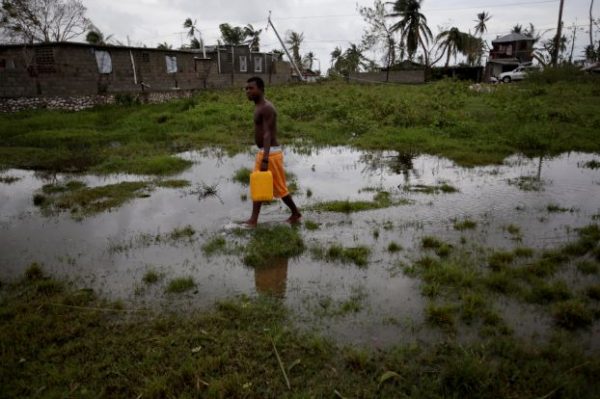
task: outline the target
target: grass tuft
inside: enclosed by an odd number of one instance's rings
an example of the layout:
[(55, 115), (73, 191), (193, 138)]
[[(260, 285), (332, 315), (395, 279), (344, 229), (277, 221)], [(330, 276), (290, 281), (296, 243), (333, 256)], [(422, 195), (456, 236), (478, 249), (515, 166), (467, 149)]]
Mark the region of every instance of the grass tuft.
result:
[(196, 287), (196, 283), (194, 281), (192, 277), (179, 277), (181, 278), (176, 278), (170, 281), (169, 282), (166, 288), (166, 293), (175, 294), (182, 293), (190, 290)]

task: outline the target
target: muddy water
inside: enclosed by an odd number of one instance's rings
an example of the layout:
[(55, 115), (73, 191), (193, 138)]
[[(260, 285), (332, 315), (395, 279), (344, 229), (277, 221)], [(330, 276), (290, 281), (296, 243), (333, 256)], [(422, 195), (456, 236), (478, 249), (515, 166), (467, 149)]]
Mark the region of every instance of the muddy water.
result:
[[(590, 154), (572, 153), (553, 158), (531, 159), (515, 156), (496, 166), (463, 168), (446, 159), (389, 152), (362, 152), (343, 147), (307, 150), (286, 149), (286, 168), (296, 176), (299, 190), (294, 197), (301, 209), (325, 200), (371, 200), (374, 188), (390, 191), (395, 199), (409, 199), (411, 204), (347, 215), (304, 211), (304, 218), (321, 224), (318, 231), (301, 230), (307, 247), (337, 243), (346, 246), (365, 245), (373, 249), (368, 268), (313, 259), (309, 251), (297, 259), (280, 259), (268, 268), (256, 271), (243, 265), (238, 256), (205, 256), (201, 246), (215, 234), (234, 240), (233, 225), (249, 216), (251, 204), (245, 197), (249, 189), (231, 180), (237, 168), (252, 167), (254, 155), (250, 152), (230, 157), (216, 150), (180, 154), (195, 163), (192, 168), (174, 178), (191, 180), (191, 187), (180, 189), (155, 189), (149, 198), (138, 198), (117, 209), (76, 221), (68, 213), (46, 217), (33, 204), (31, 196), (45, 184), (75, 178), (94, 186), (141, 179), (135, 176), (115, 175), (108, 177), (61, 175), (50, 176), (22, 170), (6, 170), (1, 175), (21, 178), (12, 184), (0, 183), (0, 280), (17, 279), (31, 262), (37, 262), (54, 275), (63, 276), (137, 306), (210, 306), (217, 300), (237, 295), (269, 291), (282, 298), (301, 327), (319, 329), (343, 342), (364, 343), (379, 346), (400, 341), (427, 339), (438, 333), (424, 326), (419, 282), (403, 275), (397, 264), (418, 258), (420, 237), (432, 234), (458, 246), (508, 248), (522, 245), (540, 249), (551, 247), (576, 237), (573, 228), (589, 224), (600, 211), (600, 171), (580, 167), (587, 161), (599, 158)], [(508, 301), (503, 306), (503, 314), (520, 336), (543, 334), (550, 321), (530, 309)], [(194, 291), (181, 295), (164, 294), (164, 289), (170, 278), (192, 276), (198, 285)], [(163, 234), (190, 224), (198, 233), (190, 240), (149, 242), (143, 238)], [(409, 185), (433, 185), (445, 182), (460, 190), (456, 193), (427, 194), (403, 190)], [(287, 218), (287, 210), (280, 204), (264, 207), (260, 223), (277, 225)], [(453, 221), (467, 218), (477, 221), (477, 229), (458, 232), (453, 227)], [(156, 270), (164, 276), (158, 285), (146, 286), (141, 279), (148, 270)], [(200, 197), (197, 192), (202, 185), (216, 186), (218, 196)], [(534, 182), (537, 190), (525, 190), (516, 183), (522, 176)], [(510, 223), (520, 228), (520, 242), (505, 229)], [(386, 249), (392, 240), (405, 249), (392, 255)], [(570, 211), (549, 213), (547, 205), (555, 204)], [(597, 323), (588, 338), (596, 341), (600, 331)]]

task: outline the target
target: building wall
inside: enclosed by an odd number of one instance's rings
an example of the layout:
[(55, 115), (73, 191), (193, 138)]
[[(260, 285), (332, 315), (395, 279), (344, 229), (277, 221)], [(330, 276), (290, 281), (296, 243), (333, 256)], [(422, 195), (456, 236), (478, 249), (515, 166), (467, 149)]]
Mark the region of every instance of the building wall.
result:
[[(269, 84), (280, 84), (290, 81), (289, 65), (284, 62), (264, 63), (271, 56), (259, 53), (241, 52), (236, 48), (239, 54), (246, 54), (248, 62), (248, 72), (239, 73), (239, 58), (235, 55), (232, 66), (230, 55), (228, 73), (226, 68), (219, 74), (216, 58), (203, 60), (198, 52), (83, 45), (66, 43), (62, 44), (37, 45), (32, 47), (14, 46), (0, 46), (0, 98), (39, 97), (62, 97), (106, 95), (122, 93), (157, 92), (229, 87), (244, 84), (249, 76), (259, 75)], [(96, 50), (109, 52), (112, 65), (111, 73), (100, 73), (96, 60)], [(263, 59), (263, 74), (254, 73), (253, 56), (261, 56)], [(166, 56), (176, 57), (177, 70), (171, 74), (167, 71)], [(227, 58), (220, 66), (227, 67)]]
[(376, 83), (381, 82), (404, 83), (409, 83), (413, 84), (425, 82), (425, 70), (410, 70), (406, 71), (389, 71), (389, 79), (386, 71), (378, 72), (369, 72), (351, 73), (348, 80), (360, 83)]

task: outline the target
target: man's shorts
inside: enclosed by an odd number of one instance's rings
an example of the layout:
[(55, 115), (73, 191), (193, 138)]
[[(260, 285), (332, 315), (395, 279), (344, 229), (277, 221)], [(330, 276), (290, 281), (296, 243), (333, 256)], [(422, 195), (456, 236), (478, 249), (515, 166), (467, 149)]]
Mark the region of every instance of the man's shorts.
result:
[[(283, 163), (283, 153), (281, 149), (275, 147), (271, 147), (269, 155), (268, 170), (273, 174), (273, 193), (275, 198), (283, 198), (289, 194), (286, 183), (285, 173)], [(261, 164), (263, 157), (263, 150), (260, 150), (256, 156), (254, 171), (260, 171)]]

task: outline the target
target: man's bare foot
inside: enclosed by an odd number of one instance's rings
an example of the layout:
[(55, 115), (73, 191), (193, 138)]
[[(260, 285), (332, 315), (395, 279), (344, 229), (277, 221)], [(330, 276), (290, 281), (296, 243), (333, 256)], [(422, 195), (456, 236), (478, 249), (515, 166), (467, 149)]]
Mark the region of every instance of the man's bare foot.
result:
[(302, 216), (301, 214), (293, 214), (285, 221), (291, 224), (294, 224), (299, 223)]
[(249, 219), (242, 223), (245, 225), (249, 227), (257, 227), (257, 220)]

